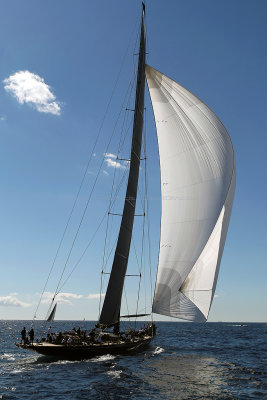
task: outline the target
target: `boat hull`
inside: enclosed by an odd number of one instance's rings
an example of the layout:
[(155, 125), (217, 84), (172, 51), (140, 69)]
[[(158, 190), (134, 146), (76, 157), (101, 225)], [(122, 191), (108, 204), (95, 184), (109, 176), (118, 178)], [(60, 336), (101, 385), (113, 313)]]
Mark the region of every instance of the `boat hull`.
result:
[(146, 337), (140, 340), (131, 342), (111, 343), (98, 343), (87, 345), (60, 345), (43, 342), (44, 343), (23, 344), (19, 343), (15, 343), (16, 346), (22, 349), (33, 351), (46, 356), (51, 356), (55, 357), (59, 359), (84, 359), (107, 354), (116, 354), (129, 355), (141, 351), (146, 348), (149, 344), (153, 337)]

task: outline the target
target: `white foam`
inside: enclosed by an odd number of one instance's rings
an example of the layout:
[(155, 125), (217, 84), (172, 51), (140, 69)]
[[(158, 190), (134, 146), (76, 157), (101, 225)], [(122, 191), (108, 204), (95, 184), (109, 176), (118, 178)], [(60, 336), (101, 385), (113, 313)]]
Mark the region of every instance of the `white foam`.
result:
[(60, 360), (55, 363), (62, 364), (65, 365), (63, 364), (77, 363), (81, 361), (78, 360)]
[(10, 353), (4, 353), (0, 358), (2, 359), (6, 359), (12, 361), (16, 360), (15, 359), (14, 354)]
[(107, 375), (113, 376), (115, 378), (119, 379), (122, 372), (121, 370), (116, 370), (118, 371), (109, 371), (108, 370)]
[(159, 354), (165, 351), (164, 350), (162, 347), (156, 347), (156, 348), (153, 352), (153, 354)]
[(115, 356), (109, 354), (105, 355), (99, 356), (90, 360), (92, 362), (100, 362), (107, 361), (115, 359)]
[(17, 374), (23, 372), (23, 369), (16, 369), (11, 372), (13, 374)]

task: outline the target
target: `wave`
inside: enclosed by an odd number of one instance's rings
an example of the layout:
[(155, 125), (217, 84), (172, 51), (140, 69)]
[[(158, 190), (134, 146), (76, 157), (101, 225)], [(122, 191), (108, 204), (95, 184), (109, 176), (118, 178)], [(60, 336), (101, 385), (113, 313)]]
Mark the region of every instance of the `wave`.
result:
[(90, 360), (90, 362), (98, 362), (109, 361), (115, 359), (115, 356), (108, 354), (106, 355), (98, 356)]
[(157, 348), (153, 351), (153, 355), (162, 353), (163, 351), (164, 353), (164, 349), (163, 348), (158, 346), (159, 347), (155, 347)]
[(107, 374), (108, 375), (113, 377), (117, 379), (119, 379), (122, 372), (122, 370), (114, 370), (112, 371), (108, 371)]
[(0, 356), (0, 359), (5, 359), (10, 361), (14, 361), (15, 359), (14, 354), (10, 353), (4, 353), (4, 354)]

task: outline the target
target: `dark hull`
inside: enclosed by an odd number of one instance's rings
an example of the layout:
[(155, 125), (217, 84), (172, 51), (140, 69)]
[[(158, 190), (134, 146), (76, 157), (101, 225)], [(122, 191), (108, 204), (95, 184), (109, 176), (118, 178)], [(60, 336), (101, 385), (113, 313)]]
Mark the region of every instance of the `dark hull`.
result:
[(53, 356), (59, 359), (83, 359), (108, 354), (118, 354), (127, 355), (133, 354), (142, 350), (147, 347), (152, 339), (152, 337), (146, 337), (136, 341), (130, 342), (110, 343), (106, 343), (86, 345), (60, 345), (52, 344), (44, 342), (42, 343), (26, 344), (15, 343), (17, 347), (27, 350), (31, 350), (43, 355), (49, 356)]

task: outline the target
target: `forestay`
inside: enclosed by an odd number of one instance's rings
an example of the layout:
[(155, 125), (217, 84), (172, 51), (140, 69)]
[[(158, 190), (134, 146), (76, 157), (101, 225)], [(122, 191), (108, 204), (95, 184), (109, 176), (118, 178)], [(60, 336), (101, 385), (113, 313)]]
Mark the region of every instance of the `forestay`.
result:
[(159, 148), (161, 175), (162, 209), (160, 250), (156, 285), (152, 312), (160, 314), (200, 322), (207, 320), (211, 303), (214, 295), (221, 258), (223, 250), (230, 217), (235, 186), (235, 171), (233, 147), (226, 129), (216, 115), (199, 99), (180, 85), (151, 67), (146, 66), (146, 75), (155, 117)]

